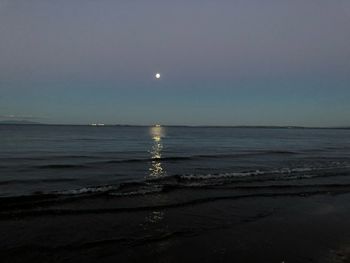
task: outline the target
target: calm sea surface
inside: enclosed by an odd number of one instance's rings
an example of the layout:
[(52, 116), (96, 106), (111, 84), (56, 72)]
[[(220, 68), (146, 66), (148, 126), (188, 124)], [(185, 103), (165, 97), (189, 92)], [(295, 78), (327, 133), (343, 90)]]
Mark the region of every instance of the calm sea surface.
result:
[[(0, 196), (28, 195), (41, 193), (78, 194), (118, 189), (122, 185), (138, 183), (143, 186), (136, 191), (146, 191), (156, 190), (155, 185), (174, 184), (185, 186), (204, 186), (238, 182), (278, 182), (287, 183), (291, 181), (302, 184), (319, 183), (330, 184), (346, 182), (350, 169), (350, 130), (334, 129), (292, 129), (260, 128), (146, 127), (129, 127), (107, 126), (102, 127), (80, 126), (0, 125)], [(153, 188), (149, 189), (144, 187), (151, 184)]]

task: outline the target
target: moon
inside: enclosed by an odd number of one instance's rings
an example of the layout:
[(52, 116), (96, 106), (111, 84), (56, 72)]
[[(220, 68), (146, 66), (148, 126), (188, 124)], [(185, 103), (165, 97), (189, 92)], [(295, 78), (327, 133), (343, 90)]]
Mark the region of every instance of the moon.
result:
[(156, 73), (155, 76), (156, 79), (159, 79), (160, 77), (160, 73)]

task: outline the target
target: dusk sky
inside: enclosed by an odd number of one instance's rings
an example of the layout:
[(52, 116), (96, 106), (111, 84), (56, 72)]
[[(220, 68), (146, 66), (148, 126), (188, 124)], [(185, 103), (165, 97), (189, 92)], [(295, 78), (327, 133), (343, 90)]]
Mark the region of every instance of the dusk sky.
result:
[[(0, 120), (17, 120), (22, 119), (47, 123), (62, 123), (81, 124), (96, 123), (119, 124), (232, 125), (293, 125), (316, 126), (350, 126), (350, 0), (304, 0), (180, 1), (160, 1), (64, 0), (60, 1), (40, 0), (0, 0)], [(159, 71), (162, 77), (157, 81), (154, 76)]]

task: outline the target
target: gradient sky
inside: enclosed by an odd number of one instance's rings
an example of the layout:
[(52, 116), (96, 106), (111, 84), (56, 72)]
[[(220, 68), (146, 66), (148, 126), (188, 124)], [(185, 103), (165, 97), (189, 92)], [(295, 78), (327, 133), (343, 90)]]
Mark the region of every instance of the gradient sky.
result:
[[(163, 1), (63, 0), (0, 0), (0, 119), (23, 119), (51, 123), (72, 123), (76, 124), (93, 123), (151, 124), (230, 125), (293, 125), (316, 126), (350, 126), (350, 0), (263, 0), (221, 1), (191, 0)], [(160, 80), (153, 79), (157, 71), (163, 75)]]

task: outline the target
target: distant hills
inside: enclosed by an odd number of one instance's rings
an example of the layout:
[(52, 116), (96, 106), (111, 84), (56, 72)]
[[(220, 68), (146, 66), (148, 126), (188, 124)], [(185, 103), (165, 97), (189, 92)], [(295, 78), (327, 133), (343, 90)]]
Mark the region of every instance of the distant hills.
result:
[(0, 120), (0, 125), (3, 124), (8, 124), (25, 125), (41, 125), (42, 123), (32, 121), (22, 120), (2, 120), (1, 122)]

